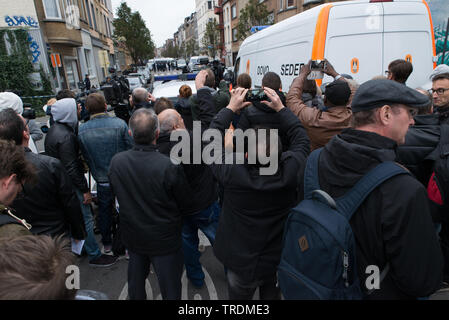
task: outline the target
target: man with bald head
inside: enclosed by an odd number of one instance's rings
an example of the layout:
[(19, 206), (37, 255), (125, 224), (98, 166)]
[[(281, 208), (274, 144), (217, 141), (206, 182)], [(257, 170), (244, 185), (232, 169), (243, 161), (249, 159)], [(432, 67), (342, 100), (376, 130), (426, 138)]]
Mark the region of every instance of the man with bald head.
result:
[(184, 209), (188, 215), (184, 217), (182, 231), (184, 260), (186, 268), (187, 277), (195, 287), (199, 288), (204, 285), (204, 274), (199, 260), (201, 255), (198, 249), (199, 240), (198, 235), (198, 228), (204, 233), (212, 244), (214, 243), (220, 210), (217, 202), (218, 198), (217, 186), (210, 168), (204, 164), (192, 164), (193, 150), (193, 137), (192, 132), (186, 129), (181, 115), (174, 109), (166, 109), (159, 114), (158, 117), (160, 124), (160, 135), (157, 142), (159, 151), (169, 157), (171, 150), (177, 142), (170, 141), (170, 136), (173, 131), (184, 131), (188, 132), (190, 139), (190, 164), (182, 163), (189, 184), (193, 192), (189, 207)]
[(140, 87), (134, 89), (130, 98), (130, 104), (132, 108), (132, 113), (141, 108), (154, 108), (154, 103), (156, 102), (156, 98), (144, 88)]
[(120, 223), (122, 240), (129, 253), (128, 280), (128, 291), (130, 299), (146, 300), (145, 281), (149, 274), (151, 262), (158, 278), (159, 285), (163, 299), (181, 299), (181, 279), (183, 268), (183, 264), (181, 232), (183, 209), (187, 207), (191, 197), (191, 192), (182, 167), (172, 163), (169, 158), (158, 151), (156, 143), (160, 133), (159, 122), (155, 113), (150, 109), (141, 108), (132, 115), (129, 123), (130, 131), (135, 144), (132, 149), (115, 155), (112, 159), (109, 174), (109, 179), (113, 192), (117, 198), (120, 208)]

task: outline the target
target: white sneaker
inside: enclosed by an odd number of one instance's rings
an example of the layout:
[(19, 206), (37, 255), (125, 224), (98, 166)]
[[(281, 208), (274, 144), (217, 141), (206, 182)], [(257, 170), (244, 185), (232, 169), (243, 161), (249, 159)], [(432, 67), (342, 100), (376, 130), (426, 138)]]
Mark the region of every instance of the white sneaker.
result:
[(113, 256), (112, 247), (113, 246), (103, 246), (102, 253), (106, 255)]

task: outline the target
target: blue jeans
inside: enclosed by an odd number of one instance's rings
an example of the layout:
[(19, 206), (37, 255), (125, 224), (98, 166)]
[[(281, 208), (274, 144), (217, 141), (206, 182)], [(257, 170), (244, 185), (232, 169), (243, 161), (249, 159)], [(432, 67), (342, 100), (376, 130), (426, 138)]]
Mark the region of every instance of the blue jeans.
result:
[(211, 206), (195, 214), (184, 217), (183, 222), (182, 232), (183, 246), (184, 260), (187, 276), (196, 286), (202, 286), (205, 276), (199, 261), (201, 254), (198, 250), (199, 241), (198, 232), (198, 228), (202, 231), (213, 245), (218, 224), (220, 209), (217, 202), (214, 202)]
[(94, 223), (93, 216), (90, 205), (83, 204), (83, 200), (84, 200), (82, 192), (77, 189), (76, 192), (79, 200), (87, 234), (83, 248), (84, 248), (88, 256), (89, 262), (101, 256), (101, 251), (95, 238), (94, 231), (93, 232), (94, 227)]
[(111, 229), (112, 223), (112, 214), (113, 204), (114, 198), (110, 186), (97, 184), (98, 213), (98, 220), (100, 232), (102, 236), (102, 242), (104, 246), (113, 244), (112, 243)]

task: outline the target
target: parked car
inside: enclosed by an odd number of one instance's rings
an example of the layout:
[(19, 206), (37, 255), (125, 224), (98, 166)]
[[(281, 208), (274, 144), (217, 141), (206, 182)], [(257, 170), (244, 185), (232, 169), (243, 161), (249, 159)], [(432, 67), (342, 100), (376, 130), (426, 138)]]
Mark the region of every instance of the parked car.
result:
[(206, 68), (209, 63), (209, 57), (205, 56), (193, 56), (192, 58), (191, 56), (188, 66), (188, 71), (191, 72), (199, 71), (202, 69)]
[(131, 93), (135, 88), (142, 87), (146, 87), (146, 82), (143, 75), (134, 73), (126, 75), (126, 78), (129, 82), (129, 86)]
[(175, 62), (177, 63), (177, 68), (178, 70), (182, 70), (183, 73), (188, 71), (187, 68), (187, 64), (185, 59), (179, 59)]

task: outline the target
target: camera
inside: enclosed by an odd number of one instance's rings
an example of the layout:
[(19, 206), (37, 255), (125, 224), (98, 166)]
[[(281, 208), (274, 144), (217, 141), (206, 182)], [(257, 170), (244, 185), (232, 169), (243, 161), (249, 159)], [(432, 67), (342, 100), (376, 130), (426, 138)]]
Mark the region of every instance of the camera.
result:
[(245, 97), (245, 101), (252, 102), (268, 101), (268, 97), (264, 91), (264, 89), (252, 89), (248, 91)]
[(31, 120), (36, 119), (36, 113), (34, 109), (33, 109), (31, 104), (29, 103), (24, 103), (23, 106), (24, 107), (22, 115), (25, 119)]
[(326, 62), (323, 60), (312, 60), (310, 67), (311, 71), (308, 77), (306, 78), (309, 80), (323, 79), (324, 75), (324, 72), (323, 72), (326, 67)]
[(324, 60), (312, 60), (311, 65), (311, 70), (315, 70), (322, 71), (326, 68), (326, 64)]

